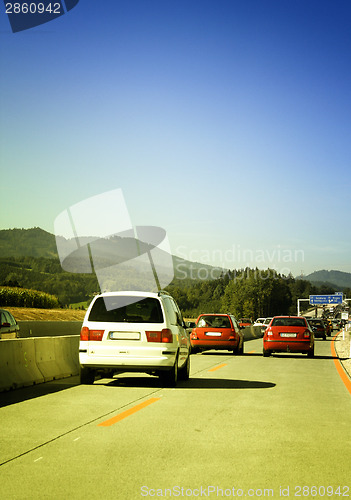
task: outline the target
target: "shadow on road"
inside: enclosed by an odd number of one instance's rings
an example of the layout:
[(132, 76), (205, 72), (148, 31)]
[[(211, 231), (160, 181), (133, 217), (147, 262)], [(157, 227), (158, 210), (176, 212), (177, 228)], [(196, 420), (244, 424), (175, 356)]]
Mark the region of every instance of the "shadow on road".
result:
[(0, 394), (0, 408), (3, 407), (39, 397), (47, 395), (68, 389), (74, 386), (79, 385), (79, 377), (77, 376), (67, 378), (58, 380), (57, 380), (22, 388), (10, 391), (2, 392)]
[(259, 381), (251, 380), (240, 380), (226, 379), (204, 378), (191, 378), (186, 382), (179, 382), (178, 387), (182, 389), (263, 389), (275, 387), (276, 385), (275, 383)]
[(316, 355), (315, 353), (314, 357), (310, 358), (304, 354), (299, 354), (301, 353), (294, 354), (283, 352), (275, 353), (273, 353), (269, 356), (278, 358), (281, 357), (285, 357), (291, 359), (291, 358), (300, 359), (305, 359), (310, 361), (314, 359), (320, 359), (333, 360), (340, 359), (336, 356), (328, 355)]
[[(269, 382), (246, 380), (220, 379), (212, 378), (202, 378), (190, 377), (189, 381), (179, 381), (176, 390), (181, 389), (262, 389), (274, 387), (276, 384)], [(139, 377), (127, 377), (115, 378), (107, 383), (107, 379), (103, 379), (99, 382), (105, 384), (103, 385), (130, 388), (133, 387), (157, 388), (164, 387), (158, 377), (145, 377), (141, 376)]]

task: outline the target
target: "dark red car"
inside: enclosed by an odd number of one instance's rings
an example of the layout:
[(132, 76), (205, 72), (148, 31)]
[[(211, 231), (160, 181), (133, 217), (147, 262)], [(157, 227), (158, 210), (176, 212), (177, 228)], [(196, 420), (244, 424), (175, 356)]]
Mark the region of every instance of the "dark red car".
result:
[(268, 356), (274, 352), (306, 353), (310, 357), (314, 357), (314, 334), (306, 318), (297, 316), (277, 316), (273, 317), (266, 330), (263, 337), (263, 356)]
[(309, 319), (308, 322), (314, 333), (315, 338), (321, 338), (325, 341), (327, 339), (328, 331), (327, 323), (323, 320), (319, 318), (318, 318)]
[(233, 352), (233, 354), (243, 354), (244, 336), (242, 333), (235, 317), (229, 314), (201, 314), (196, 321), (196, 326), (192, 331), (190, 337), (192, 353), (213, 349), (218, 350), (228, 350)]

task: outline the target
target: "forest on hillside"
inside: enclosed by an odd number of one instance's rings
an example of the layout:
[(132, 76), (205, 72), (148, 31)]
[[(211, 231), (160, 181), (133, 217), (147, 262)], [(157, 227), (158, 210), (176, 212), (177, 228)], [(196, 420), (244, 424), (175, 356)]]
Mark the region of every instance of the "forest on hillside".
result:
[(231, 312), (237, 317), (248, 317), (254, 319), (258, 317), (266, 317), (281, 314), (289, 314), (293, 315), (297, 313), (297, 298), (307, 298), (311, 295), (318, 294), (332, 294), (337, 290), (333, 287), (326, 285), (316, 286), (308, 281), (278, 274), (274, 269), (263, 270), (246, 268), (239, 270), (228, 271), (218, 279), (194, 282), (190, 285), (184, 287), (179, 282), (171, 284), (168, 289), (178, 303), (185, 317), (195, 317), (202, 312)]
[[(312, 294), (334, 293), (337, 289), (327, 285), (317, 286), (308, 281), (278, 274), (274, 269), (263, 270), (246, 268), (246, 269), (227, 271), (215, 279), (184, 279), (176, 278), (166, 289), (177, 301), (185, 317), (194, 317), (203, 312), (230, 312), (239, 317), (249, 317), (254, 319), (260, 316), (266, 317), (278, 314), (296, 314), (297, 298), (307, 298)], [(0, 286), (18, 287), (42, 291), (57, 297), (61, 306), (66, 307), (72, 304), (91, 300), (94, 295), (100, 292), (98, 282), (94, 274), (83, 274), (69, 273), (62, 270), (58, 259), (27, 257), (13, 258), (0, 258)]]

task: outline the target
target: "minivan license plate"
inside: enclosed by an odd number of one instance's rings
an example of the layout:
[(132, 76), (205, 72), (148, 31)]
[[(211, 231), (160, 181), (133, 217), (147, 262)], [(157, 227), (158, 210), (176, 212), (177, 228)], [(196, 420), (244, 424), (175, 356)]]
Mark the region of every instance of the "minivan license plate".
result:
[(110, 332), (110, 339), (117, 340), (140, 340), (140, 332)]

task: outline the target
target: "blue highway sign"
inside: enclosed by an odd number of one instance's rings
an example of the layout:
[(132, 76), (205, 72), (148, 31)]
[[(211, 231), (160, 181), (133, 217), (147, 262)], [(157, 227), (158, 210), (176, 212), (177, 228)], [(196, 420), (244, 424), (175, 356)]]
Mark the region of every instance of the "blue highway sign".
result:
[(309, 303), (312, 305), (337, 304), (341, 304), (342, 302), (342, 295), (310, 295), (309, 298)]

